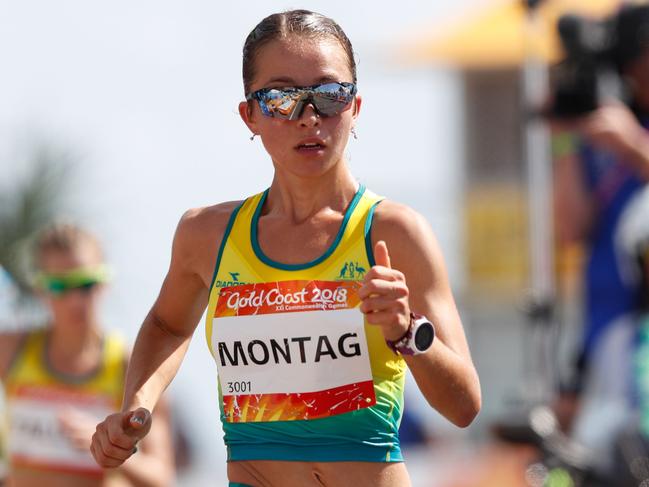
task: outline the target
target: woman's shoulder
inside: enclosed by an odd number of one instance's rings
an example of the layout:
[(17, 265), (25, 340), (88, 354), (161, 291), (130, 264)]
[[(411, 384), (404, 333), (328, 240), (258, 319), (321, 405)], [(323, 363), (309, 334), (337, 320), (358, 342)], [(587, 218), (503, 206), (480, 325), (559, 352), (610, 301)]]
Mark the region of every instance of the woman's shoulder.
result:
[(236, 208), (240, 205), (242, 201), (230, 201), (216, 205), (186, 210), (180, 220), (173, 240), (172, 261), (172, 267), (189, 269), (193, 273), (198, 273), (207, 283), (212, 269), (215, 256), (214, 248), (218, 248), (225, 233), (231, 216)]
[(379, 237), (379, 239), (384, 239), (392, 237), (397, 238), (401, 238), (405, 235), (416, 235), (424, 231), (430, 231), (429, 225), (425, 218), (418, 212), (409, 206), (389, 199), (384, 199), (376, 208), (372, 224), (372, 233)]
[(390, 200), (384, 200), (377, 206), (372, 224), (371, 237), (373, 247), (380, 240), (385, 241), (391, 254), (397, 263), (412, 262), (420, 263), (424, 261), (439, 262), (443, 259), (437, 239), (430, 224), (422, 214), (407, 205)]
[(384, 199), (376, 208), (371, 234), (373, 247), (380, 240), (384, 241), (388, 248), (393, 264), (402, 271), (425, 273), (433, 275), (444, 271), (444, 258), (436, 236), (428, 220), (420, 213), (407, 205)]
[(182, 216), (178, 225), (177, 233), (183, 236), (193, 238), (203, 238), (213, 236), (216, 234), (222, 234), (225, 230), (233, 212), (243, 201), (229, 201), (214, 205), (188, 209)]
[(234, 201), (229, 201), (209, 206), (193, 208), (186, 210), (181, 219), (181, 223), (185, 223), (192, 226), (199, 225), (213, 225), (221, 223), (226, 225), (232, 212), (242, 203), (242, 200), (238, 200)]

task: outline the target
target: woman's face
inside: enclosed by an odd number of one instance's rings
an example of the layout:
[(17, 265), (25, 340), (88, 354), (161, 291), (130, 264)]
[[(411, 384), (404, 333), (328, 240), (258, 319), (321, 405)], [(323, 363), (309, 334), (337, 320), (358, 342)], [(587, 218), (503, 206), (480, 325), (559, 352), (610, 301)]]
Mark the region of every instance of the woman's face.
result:
[[(242, 102), (239, 108), (241, 116), (252, 132), (259, 135), (277, 170), (284, 171), (299, 177), (317, 177), (334, 168), (343, 158), (345, 148), (360, 107), (360, 97), (356, 96), (350, 107), (338, 115), (327, 117), (318, 115), (311, 104), (306, 105), (300, 117), (293, 121), (263, 115), (257, 101)], [(292, 36), (284, 39), (271, 41), (260, 49), (255, 60), (255, 78), (251, 84), (251, 92), (264, 88), (305, 87), (328, 82), (354, 82), (345, 51), (336, 39), (314, 39), (297, 36)]]
[[(94, 323), (101, 291), (101, 285), (97, 284), (92, 286), (87, 286), (71, 289), (58, 293), (43, 291), (43, 300), (53, 315), (54, 327), (77, 329)], [(40, 271), (46, 276), (60, 276), (81, 269), (91, 269), (96, 268), (102, 264), (102, 259), (99, 252), (91, 244), (79, 244), (76, 249), (68, 251), (58, 250), (46, 250), (40, 257)]]

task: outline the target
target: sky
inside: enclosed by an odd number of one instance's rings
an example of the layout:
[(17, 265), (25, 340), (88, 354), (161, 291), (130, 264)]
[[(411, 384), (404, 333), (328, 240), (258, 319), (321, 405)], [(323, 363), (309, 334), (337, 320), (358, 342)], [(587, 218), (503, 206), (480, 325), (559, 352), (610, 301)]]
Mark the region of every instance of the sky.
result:
[[(171, 241), (177, 221), (186, 209), (241, 198), (267, 188), (272, 177), (272, 167), (259, 140), (250, 141), (248, 130), (238, 117), (237, 105), (242, 98), (241, 49), (247, 33), (267, 14), (291, 8), (309, 8), (334, 18), (351, 38), (357, 57), (360, 92), (365, 99), (357, 128), (358, 138), (349, 143), (348, 154), (353, 174), (375, 191), (413, 206), (428, 218), (445, 252), (453, 286), (461, 289), (463, 278), (459, 199), (462, 187), (461, 93), (456, 72), (424, 66), (405, 66), (395, 60), (394, 49), (408, 39), (433, 32), (448, 19), (457, 19), (466, 8), (487, 2), (480, 0), (404, 0), (397, 2), (304, 1), (298, 4), (270, 1), (223, 2), (203, 0), (168, 1), (0, 0), (0, 188), (11, 184), (26, 170), (19, 163), (35, 142), (42, 141), (62, 148), (76, 157), (66, 212), (100, 235), (115, 276), (104, 307), (105, 324), (132, 339), (157, 294), (169, 262)], [(225, 457), (217, 417), (216, 370), (205, 345), (203, 325), (199, 324), (190, 351), (172, 388), (172, 395), (192, 400), (174, 401), (186, 419), (184, 425), (201, 446), (201, 459), (222, 474)]]

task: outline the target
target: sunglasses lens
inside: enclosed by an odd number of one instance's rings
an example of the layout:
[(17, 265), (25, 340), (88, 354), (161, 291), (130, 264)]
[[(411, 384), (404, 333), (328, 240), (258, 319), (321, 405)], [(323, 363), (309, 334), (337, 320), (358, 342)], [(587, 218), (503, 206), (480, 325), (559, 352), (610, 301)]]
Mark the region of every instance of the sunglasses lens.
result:
[(259, 100), (263, 113), (267, 116), (291, 120), (297, 117), (302, 108), (305, 95), (302, 90), (288, 90), (272, 89), (260, 95)]
[(53, 279), (48, 282), (45, 285), (46, 290), (51, 294), (57, 296), (62, 294), (66, 291), (66, 287), (64, 283), (58, 280)]
[(99, 283), (97, 282), (87, 282), (74, 289), (86, 294), (90, 293)]
[(353, 99), (352, 88), (338, 83), (331, 83), (318, 86), (313, 89), (313, 101), (315, 106), (319, 113), (325, 116), (334, 116), (339, 114), (346, 110)]

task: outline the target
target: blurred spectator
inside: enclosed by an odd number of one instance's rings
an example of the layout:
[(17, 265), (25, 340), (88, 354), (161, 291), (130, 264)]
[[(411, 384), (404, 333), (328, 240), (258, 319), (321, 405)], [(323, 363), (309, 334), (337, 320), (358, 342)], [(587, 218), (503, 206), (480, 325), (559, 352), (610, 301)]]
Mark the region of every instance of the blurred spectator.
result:
[(642, 303), (642, 282), (626, 271), (636, 265), (637, 257), (619, 244), (619, 229), (622, 216), (630, 203), (649, 179), (649, 37), (649, 5), (634, 12), (634, 32), (628, 35), (619, 74), (628, 82), (632, 97), (629, 106), (616, 102), (607, 102), (592, 112), (577, 119), (572, 126), (580, 136), (577, 153), (562, 151), (555, 166), (555, 197), (558, 238), (563, 241), (582, 241), (586, 246), (587, 262), (584, 271), (584, 332), (580, 346), (579, 375), (583, 398), (572, 430), (576, 439), (595, 448), (603, 462), (610, 459), (611, 440), (628, 417), (632, 387), (630, 358), (638, 316)]
[(35, 281), (41, 298), (52, 315), (49, 326), (34, 330), (0, 333), (0, 376), (6, 391), (8, 427), (9, 480), (13, 487), (71, 486), (163, 486), (171, 484), (174, 470), (167, 407), (163, 402), (156, 412), (158, 420), (150, 435), (139, 447), (139, 452), (120, 469), (107, 473), (97, 466), (88, 450), (97, 419), (119, 408), (123, 394), (124, 377), (127, 361), (127, 351), (124, 343), (117, 335), (103, 332), (99, 324), (98, 307), (103, 288), (108, 279), (108, 273), (98, 241), (85, 230), (70, 224), (53, 224), (39, 235), (35, 251), (35, 265), (39, 271)]
[[(0, 330), (8, 329), (10, 325), (16, 318), (15, 307), (18, 296), (18, 292), (13, 283), (10, 276), (2, 266), (0, 266)], [(6, 438), (7, 434), (4, 391), (0, 391), (0, 487), (6, 481), (8, 464)]]

